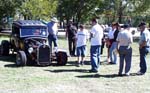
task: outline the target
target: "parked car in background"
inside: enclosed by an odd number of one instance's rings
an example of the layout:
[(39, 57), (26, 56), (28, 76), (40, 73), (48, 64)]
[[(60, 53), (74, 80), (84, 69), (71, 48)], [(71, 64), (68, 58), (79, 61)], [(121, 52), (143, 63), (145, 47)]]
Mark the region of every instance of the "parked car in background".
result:
[(138, 27), (130, 27), (130, 32), (132, 33), (133, 39), (139, 39), (140, 35), (140, 30), (139, 32)]

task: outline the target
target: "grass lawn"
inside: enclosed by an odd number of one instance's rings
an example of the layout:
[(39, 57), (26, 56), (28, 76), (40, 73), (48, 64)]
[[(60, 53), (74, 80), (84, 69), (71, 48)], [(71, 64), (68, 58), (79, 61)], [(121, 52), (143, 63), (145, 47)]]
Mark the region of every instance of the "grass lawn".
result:
[[(104, 63), (100, 66), (99, 73), (88, 73), (88, 70), (91, 68), (90, 63), (89, 55), (90, 43), (88, 43), (87, 52), (86, 63), (85, 65), (81, 67), (76, 67), (74, 62), (78, 59), (74, 57), (68, 57), (68, 62), (66, 66), (56, 66), (38, 67), (34, 66), (16, 67), (14, 63), (15, 58), (16, 57), (12, 55), (8, 57), (4, 57), (0, 56), (0, 93), (149, 93), (150, 91), (150, 56), (149, 54), (147, 58), (148, 62), (148, 70), (146, 74), (142, 76), (136, 76), (135, 74), (139, 69), (139, 59), (138, 44), (135, 42), (132, 47), (133, 49), (133, 54), (132, 63), (131, 74), (133, 75), (126, 77), (119, 77), (117, 76), (119, 65), (120, 64), (114, 65), (108, 65)], [(59, 42), (59, 48), (63, 48), (67, 49), (67, 40), (63, 39), (59, 39), (58, 44)], [(104, 48), (104, 53), (101, 58), (103, 62), (106, 58), (107, 53), (106, 52), (106, 48)]]

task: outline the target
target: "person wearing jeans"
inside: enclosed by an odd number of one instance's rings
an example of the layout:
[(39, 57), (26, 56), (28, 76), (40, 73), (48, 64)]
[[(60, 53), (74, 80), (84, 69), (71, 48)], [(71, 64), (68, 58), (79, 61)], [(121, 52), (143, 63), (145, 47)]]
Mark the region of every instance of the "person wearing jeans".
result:
[(117, 42), (113, 42), (109, 50), (110, 60), (111, 60), (110, 64), (116, 64), (117, 62), (117, 53), (116, 52)]
[[(140, 54), (140, 68), (141, 68), (139, 72), (138, 71), (139, 76), (141, 74), (142, 76), (145, 72), (146, 73), (147, 70), (146, 57), (148, 53), (148, 48), (150, 47), (144, 47), (140, 49), (139, 48)], [(141, 72), (141, 73), (140, 74), (140, 72)]]
[(137, 75), (144, 75), (145, 74), (147, 70), (147, 66), (146, 57), (147, 55), (150, 51), (150, 33), (146, 27), (146, 23), (143, 22), (139, 24), (139, 29), (140, 27), (141, 34), (139, 42), (139, 46), (140, 56), (140, 69), (137, 73)]
[(124, 64), (124, 59), (126, 63), (125, 64), (125, 75), (128, 75), (126, 76), (130, 75), (129, 70), (130, 72), (132, 58), (132, 48), (129, 46), (120, 46), (119, 49), (120, 60), (119, 71), (119, 75), (122, 75)]
[(97, 19), (93, 19), (92, 22), (93, 27), (92, 28), (90, 32), (91, 36), (90, 35), (91, 41), (91, 46), (90, 53), (91, 57), (90, 55), (91, 63), (91, 70), (88, 71), (90, 72), (97, 73), (98, 71), (98, 70), (100, 63), (100, 58), (101, 48), (103, 35), (103, 31), (102, 27), (98, 24), (98, 20)]
[(97, 46), (91, 46), (90, 52), (91, 56), (90, 54), (91, 59), (91, 63), (92, 69), (91, 67), (91, 72), (98, 72), (98, 69), (100, 65), (100, 60), (101, 46), (99, 45), (95, 45)]
[(119, 23), (112, 23), (112, 31), (110, 31), (108, 35), (110, 43), (111, 43), (111, 45), (109, 49), (109, 54), (111, 63), (110, 61), (109, 64), (116, 64), (117, 62), (117, 55), (116, 50), (117, 44), (116, 39), (118, 35), (119, 31)]
[[(132, 49), (130, 44), (133, 42), (132, 35), (129, 31), (129, 25), (127, 24), (125, 25), (124, 26), (124, 30), (120, 32), (119, 33), (117, 39), (117, 43), (118, 41), (117, 47), (119, 54), (120, 58), (119, 71), (118, 75), (121, 76), (122, 76), (122, 74), (124, 66), (124, 59), (125, 61), (125, 74), (126, 76), (130, 75), (129, 71), (130, 72), (132, 57)], [(118, 48), (119, 46), (119, 50)]]
[(54, 17), (50, 20), (52, 21), (47, 24), (48, 30), (49, 35), (48, 36), (49, 45), (52, 52), (52, 43), (53, 41), (55, 51), (56, 51), (58, 46), (57, 41), (57, 35), (58, 29), (57, 25), (58, 21), (57, 18)]

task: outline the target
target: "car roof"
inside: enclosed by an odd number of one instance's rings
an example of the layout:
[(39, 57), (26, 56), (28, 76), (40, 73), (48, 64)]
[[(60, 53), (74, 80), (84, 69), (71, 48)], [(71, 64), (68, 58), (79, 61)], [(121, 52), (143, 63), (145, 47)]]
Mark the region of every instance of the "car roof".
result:
[(26, 26), (45, 26), (47, 25), (42, 22), (38, 20), (20, 20), (18, 21), (14, 21), (13, 24), (23, 27)]

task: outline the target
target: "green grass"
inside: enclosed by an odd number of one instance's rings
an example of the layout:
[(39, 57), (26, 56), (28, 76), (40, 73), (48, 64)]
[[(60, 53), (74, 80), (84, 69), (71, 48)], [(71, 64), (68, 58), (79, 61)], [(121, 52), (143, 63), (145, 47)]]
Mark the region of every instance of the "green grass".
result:
[[(149, 84), (150, 86), (150, 56), (149, 54), (147, 58), (148, 60), (148, 69), (147, 73), (143, 76), (136, 76), (135, 74), (139, 69), (139, 58), (138, 45), (139, 44), (135, 43), (132, 45), (133, 51), (132, 66), (131, 71), (132, 75), (128, 77), (119, 77), (117, 76), (119, 65), (111, 65), (103, 64), (101, 65), (99, 70), (100, 72), (96, 74), (92, 73), (88, 73), (88, 70), (92, 67), (88, 64), (90, 63), (89, 55), (90, 43), (88, 43), (88, 48), (86, 60), (86, 65), (81, 67), (76, 67), (75, 64), (77, 58), (73, 57), (70, 57), (66, 66), (58, 66), (38, 67), (34, 66), (18, 67), (15, 66), (13, 61), (15, 60), (14, 56), (6, 57), (4, 57), (0, 56), (0, 93), (149, 93), (150, 89)], [(59, 42), (59, 48), (62, 48), (67, 49), (67, 40), (63, 39), (59, 39), (58, 44)], [(106, 50), (108, 49), (104, 48), (104, 53), (101, 58), (105, 61), (107, 55)]]

